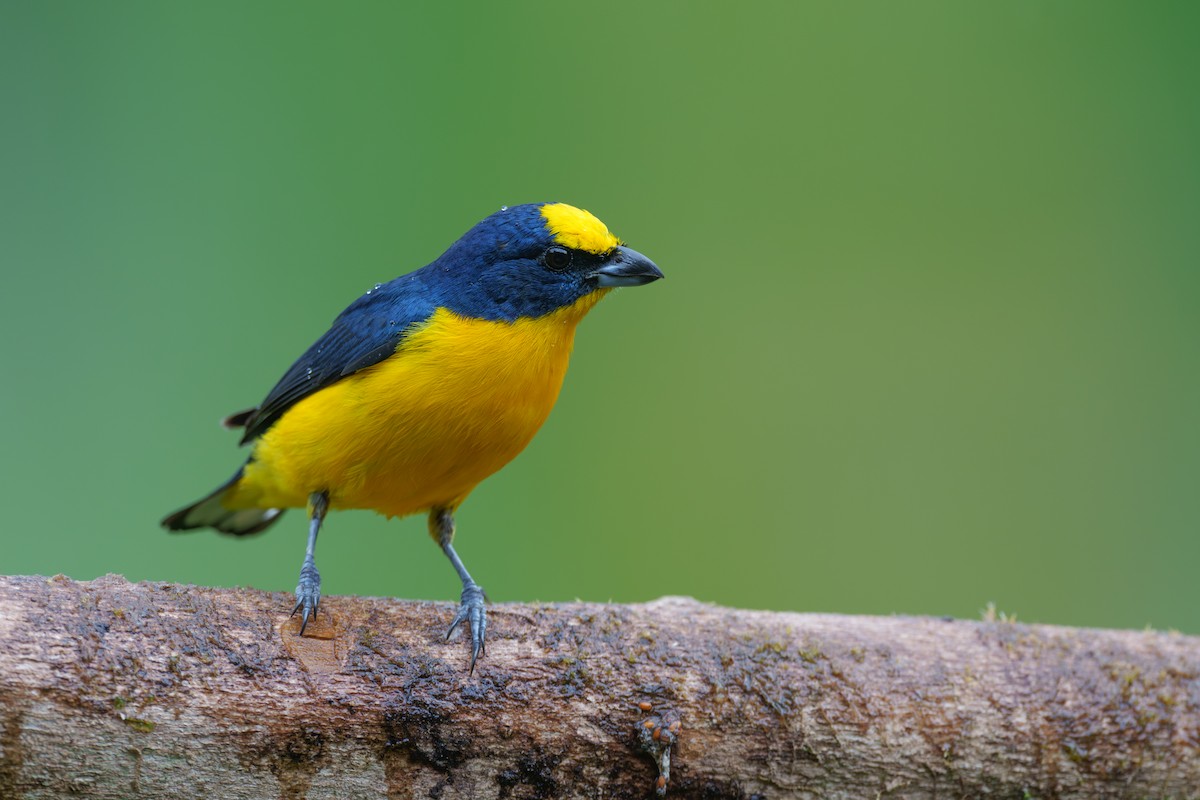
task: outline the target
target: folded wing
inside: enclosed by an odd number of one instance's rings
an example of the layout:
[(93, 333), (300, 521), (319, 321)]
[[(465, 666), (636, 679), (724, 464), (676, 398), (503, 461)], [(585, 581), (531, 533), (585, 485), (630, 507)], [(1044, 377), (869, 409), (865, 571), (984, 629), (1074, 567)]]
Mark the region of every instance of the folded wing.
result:
[(393, 354), (408, 332), (431, 316), (438, 306), (424, 289), (414, 273), (376, 287), (356, 300), (336, 318), (329, 330), (314, 343), (287, 371), (256, 410), (230, 415), (226, 423), (234, 427), (245, 426), (242, 445), (261, 436), (289, 409), (302, 399), (353, 373), (379, 362)]

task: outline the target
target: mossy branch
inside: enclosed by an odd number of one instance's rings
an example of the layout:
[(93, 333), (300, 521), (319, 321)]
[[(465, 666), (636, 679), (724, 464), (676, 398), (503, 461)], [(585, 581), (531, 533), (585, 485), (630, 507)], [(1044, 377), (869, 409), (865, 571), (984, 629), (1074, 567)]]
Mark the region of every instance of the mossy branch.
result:
[[(305, 636), (298, 638), (287, 594), (130, 582), (112, 576), (83, 584), (63, 578), (0, 577), (0, 797), (163, 798), (644, 798), (665, 782), (668, 797), (953, 798), (1180, 798), (1200, 796), (1200, 639), (1173, 634), (1073, 629), (1012, 623), (746, 612), (671, 597), (644, 605), (500, 605), (492, 608), (487, 655), (469, 677), (465, 644), (441, 641), (452, 605), (329, 596)], [(658, 772), (669, 761), (669, 784)]]

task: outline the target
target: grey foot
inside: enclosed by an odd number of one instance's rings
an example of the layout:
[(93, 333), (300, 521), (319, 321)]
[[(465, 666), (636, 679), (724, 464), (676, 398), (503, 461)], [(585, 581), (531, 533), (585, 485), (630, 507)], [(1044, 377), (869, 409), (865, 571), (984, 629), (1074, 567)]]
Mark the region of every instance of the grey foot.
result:
[(296, 602), (291, 615), (293, 616), (299, 611), (303, 610), (300, 632), (302, 636), (310, 618), (315, 616), (319, 606), (320, 598), (320, 574), (312, 561), (305, 561), (300, 573), (300, 579), (295, 591)]
[(448, 641), (460, 624), (467, 622), (470, 628), (472, 651), (469, 671), (472, 675), (478, 657), (485, 652), (486, 619), (485, 602), (485, 596), (481, 587), (472, 583), (464, 587), (461, 597), (460, 607), (447, 632)]

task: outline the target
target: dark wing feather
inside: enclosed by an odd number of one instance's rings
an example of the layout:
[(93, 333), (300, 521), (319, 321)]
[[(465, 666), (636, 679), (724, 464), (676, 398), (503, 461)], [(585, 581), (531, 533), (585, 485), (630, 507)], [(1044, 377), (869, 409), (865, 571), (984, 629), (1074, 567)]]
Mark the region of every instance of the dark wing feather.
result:
[(344, 377), (381, 361), (394, 353), (409, 328), (429, 318), (436, 309), (437, 302), (425, 289), (416, 274), (410, 274), (378, 287), (357, 299), (337, 317), (328, 331), (313, 344), (285, 373), (253, 415), (246, 420), (246, 430), (241, 442), (245, 444), (263, 434), (294, 404)]

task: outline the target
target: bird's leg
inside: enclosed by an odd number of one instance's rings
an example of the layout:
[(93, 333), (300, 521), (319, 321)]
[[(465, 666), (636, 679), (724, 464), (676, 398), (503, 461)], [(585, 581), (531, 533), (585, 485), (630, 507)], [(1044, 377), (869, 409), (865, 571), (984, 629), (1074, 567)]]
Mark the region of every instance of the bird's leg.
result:
[(310, 524), (306, 552), (300, 572), (299, 582), (295, 591), (296, 603), (292, 612), (292, 617), (299, 611), (303, 610), (300, 634), (302, 636), (310, 617), (315, 617), (320, 601), (320, 575), (315, 565), (314, 556), (315, 546), (318, 534), (328, 509), (329, 501), (328, 491), (311, 493), (309, 501)]
[(469, 673), (473, 673), (477, 658), (485, 652), (486, 618), (484, 591), (471, 577), (452, 545), (455, 528), (452, 510), (444, 508), (435, 508), (430, 513), (429, 524), (431, 533), (459, 575), (463, 587), (459, 609), (447, 632), (447, 641), (463, 621), (468, 622), (471, 634), (472, 653)]

